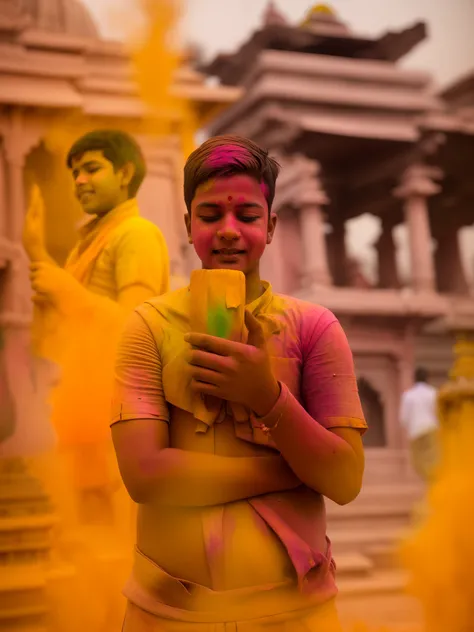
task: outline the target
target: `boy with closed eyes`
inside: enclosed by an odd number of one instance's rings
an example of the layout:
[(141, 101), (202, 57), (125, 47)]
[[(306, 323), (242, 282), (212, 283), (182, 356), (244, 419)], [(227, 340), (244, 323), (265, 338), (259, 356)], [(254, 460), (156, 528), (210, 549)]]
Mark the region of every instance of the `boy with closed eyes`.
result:
[(241, 340), (226, 339), (192, 331), (192, 316), (200, 297), (191, 286), (148, 301), (136, 309), (123, 334), (116, 364), (112, 435), (122, 478), (132, 498), (139, 504), (137, 542), (133, 572), (124, 592), (129, 602), (123, 632), (252, 632), (298, 630), (331, 632), (339, 629), (335, 605), (335, 567), (326, 533), (324, 495), (342, 505), (354, 499), (360, 491), (364, 465), (361, 436), (366, 427), (357, 390), (352, 357), (344, 332), (333, 314), (323, 307), (273, 293), (270, 285), (259, 277), (259, 260), (271, 243), (277, 220), (271, 209), (279, 166), (265, 151), (247, 139), (225, 136), (209, 139), (189, 157), (184, 170), (184, 193), (188, 212), (185, 219), (188, 234), (205, 271), (240, 271), (245, 278), (245, 306), (240, 306), (238, 297), (224, 287), (228, 308), (245, 308), (245, 325)]

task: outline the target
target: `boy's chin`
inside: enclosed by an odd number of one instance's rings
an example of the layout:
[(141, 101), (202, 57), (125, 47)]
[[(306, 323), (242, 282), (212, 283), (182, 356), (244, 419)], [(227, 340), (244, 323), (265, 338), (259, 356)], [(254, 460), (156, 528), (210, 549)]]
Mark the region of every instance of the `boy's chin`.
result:
[(100, 216), (104, 215), (110, 211), (111, 209), (95, 205), (87, 206), (89, 205), (83, 205), (82, 208), (83, 212), (87, 215), (96, 215)]
[(91, 215), (98, 214), (100, 211), (100, 205), (98, 205), (96, 200), (92, 201), (86, 202), (85, 203), (81, 203), (81, 207), (84, 213)]
[(212, 270), (233, 270), (240, 271), (246, 275), (250, 272), (248, 271), (247, 267), (240, 262), (231, 263), (231, 262), (222, 262), (217, 263), (215, 262), (211, 262), (210, 265), (203, 265), (203, 269)]
[(212, 269), (224, 269), (237, 270), (247, 274), (247, 266), (244, 262), (240, 262), (236, 261), (237, 262), (220, 262), (212, 264)]

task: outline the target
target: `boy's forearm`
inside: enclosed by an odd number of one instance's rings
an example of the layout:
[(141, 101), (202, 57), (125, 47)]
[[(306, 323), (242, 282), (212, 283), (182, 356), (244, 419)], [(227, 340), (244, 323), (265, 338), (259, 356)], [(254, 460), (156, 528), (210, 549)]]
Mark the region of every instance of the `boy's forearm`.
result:
[(229, 503), (273, 492), (296, 488), (300, 483), (280, 456), (256, 457), (227, 457), (203, 453), (191, 452), (167, 447), (158, 453), (152, 464), (143, 464), (141, 471), (146, 472), (130, 492), (136, 502), (145, 503), (153, 501), (169, 505), (192, 507), (209, 506)]
[(277, 426), (271, 431), (271, 436), (282, 455), (296, 475), (305, 485), (340, 504), (344, 504), (356, 497), (360, 489), (363, 470), (354, 450), (346, 441), (316, 422), (296, 399), (289, 393)]
[(27, 253), (32, 264), (33, 263), (47, 263), (51, 265), (58, 266), (57, 262), (53, 259), (45, 248), (41, 248), (39, 249), (28, 252)]

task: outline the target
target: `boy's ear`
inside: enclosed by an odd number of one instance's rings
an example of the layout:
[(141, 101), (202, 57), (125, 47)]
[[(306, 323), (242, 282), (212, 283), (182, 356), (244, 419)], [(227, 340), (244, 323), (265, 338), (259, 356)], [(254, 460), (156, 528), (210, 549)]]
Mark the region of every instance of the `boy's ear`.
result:
[(186, 229), (188, 237), (188, 241), (191, 245), (193, 242), (191, 234), (191, 217), (188, 211), (186, 214), (185, 212), (184, 218)]
[(128, 188), (132, 179), (135, 174), (136, 170), (135, 166), (132, 162), (128, 162), (120, 168), (121, 176), (122, 174), (121, 182), (123, 186)]
[(267, 245), (271, 243), (273, 239), (274, 233), (276, 227), (277, 221), (277, 215), (271, 211), (268, 222), (267, 237), (267, 242), (266, 240)]

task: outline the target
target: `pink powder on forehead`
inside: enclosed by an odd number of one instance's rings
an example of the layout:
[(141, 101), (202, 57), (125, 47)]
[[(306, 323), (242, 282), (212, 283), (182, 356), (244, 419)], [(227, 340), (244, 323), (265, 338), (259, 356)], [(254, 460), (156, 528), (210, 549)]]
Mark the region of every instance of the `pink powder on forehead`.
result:
[[(238, 160), (248, 156), (248, 151), (241, 147), (233, 145), (228, 145), (215, 148), (211, 153), (206, 161), (206, 166), (214, 168), (230, 165), (237, 159)], [(261, 181), (260, 183), (261, 189), (266, 199), (268, 199), (269, 193), (269, 187), (265, 182)]]
[(248, 152), (244, 149), (240, 147), (232, 145), (228, 145), (226, 146), (221, 146), (214, 149), (209, 156), (206, 162), (206, 166), (215, 167), (225, 166), (226, 165), (233, 162), (233, 159), (238, 159), (248, 155)]

